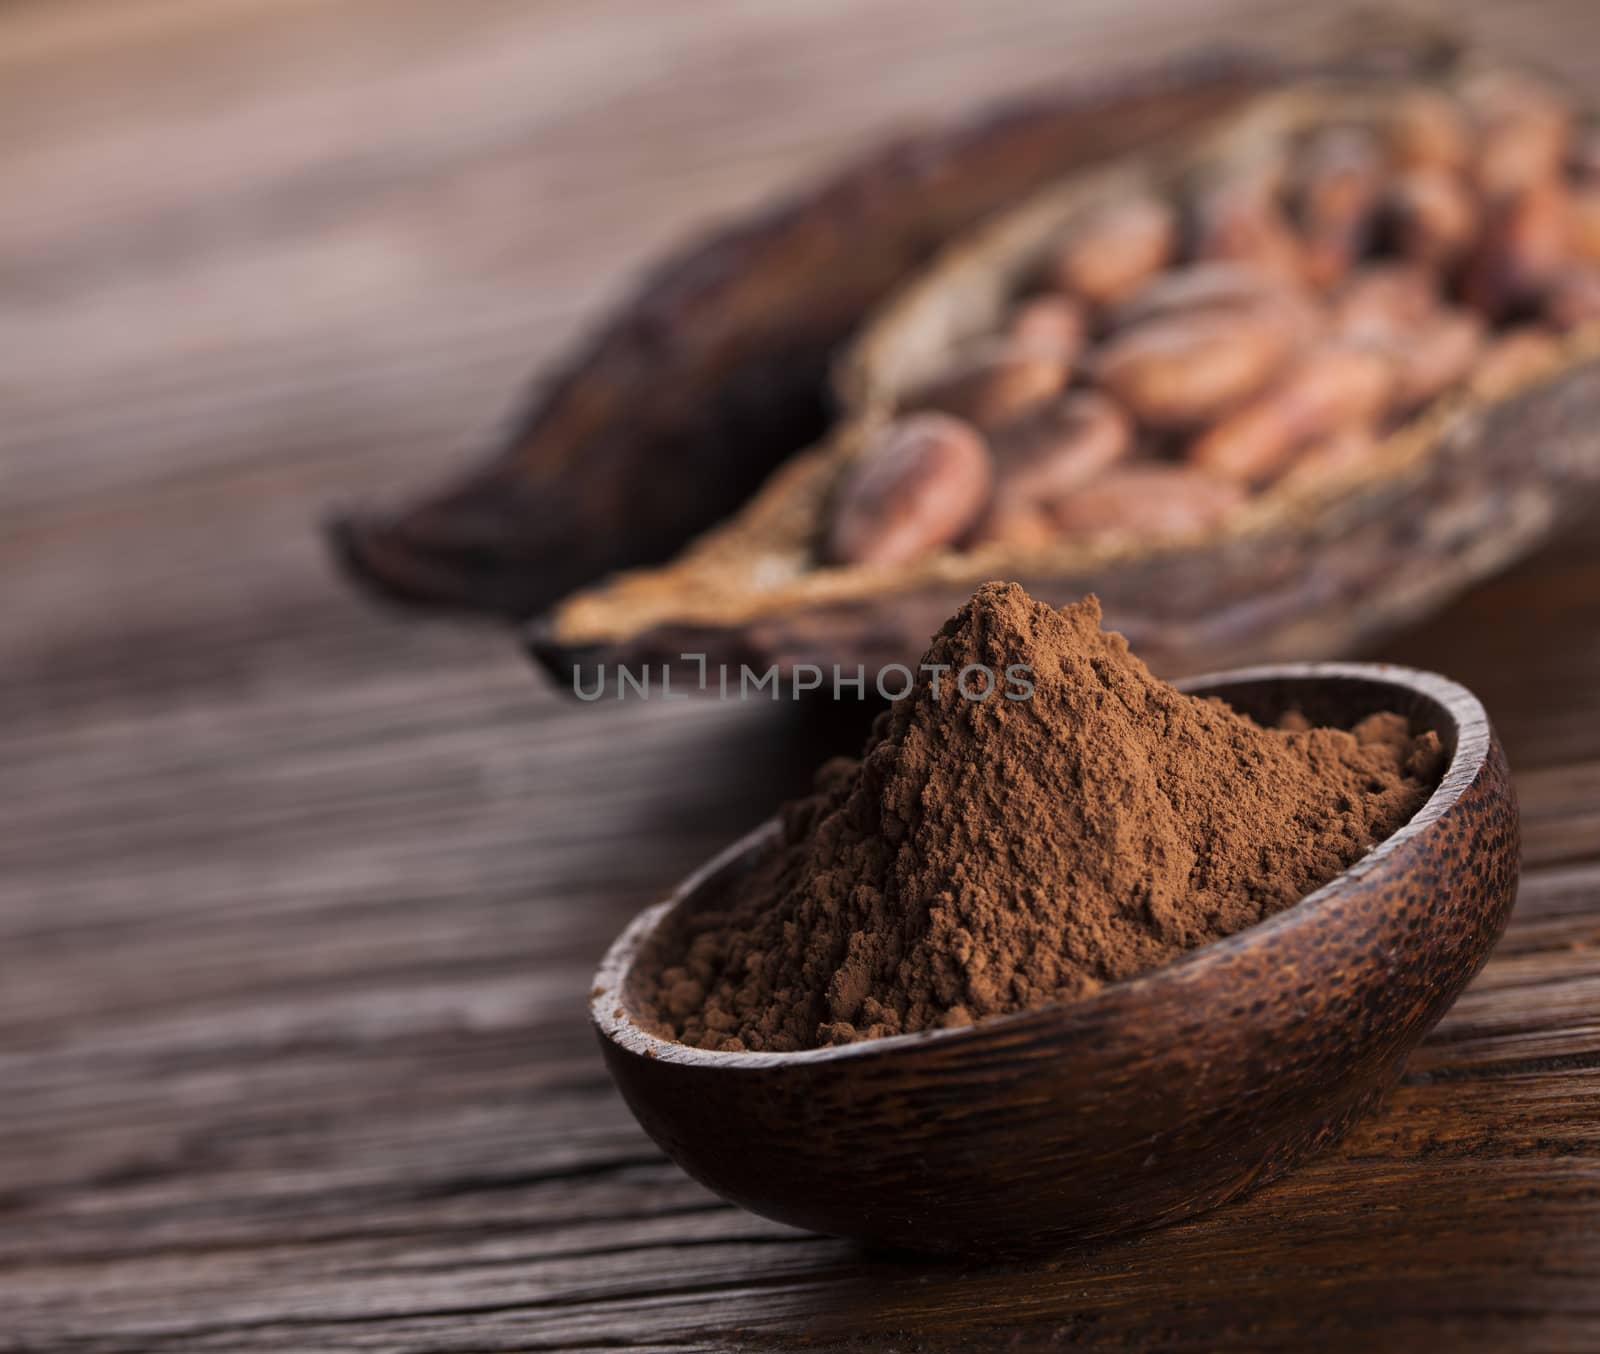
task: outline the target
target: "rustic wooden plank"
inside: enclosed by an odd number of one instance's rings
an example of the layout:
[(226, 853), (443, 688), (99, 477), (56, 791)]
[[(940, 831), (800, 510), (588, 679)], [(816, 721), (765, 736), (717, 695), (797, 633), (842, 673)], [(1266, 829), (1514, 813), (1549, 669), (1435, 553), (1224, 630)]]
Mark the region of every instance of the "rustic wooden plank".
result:
[(1522, 565), (1481, 586), (1444, 613), (1383, 645), (1374, 656), (1449, 673), (1468, 683), (1483, 700), (1504, 741), (1514, 769), (1590, 761), (1600, 754), (1600, 554), (1595, 548), (1600, 517), (1593, 517)]
[[(820, 756), (858, 740), (857, 720), (762, 708), (579, 707), (538, 686), (506, 637), (484, 627), (413, 627), (363, 609), (329, 578), (310, 526), (326, 499), (430, 472), (491, 423), (528, 366), (591, 320), (632, 268), (687, 229), (750, 204), (889, 128), (1077, 67), (1245, 30), (1294, 48), (1324, 20), (1270, 0), (964, 6), (953, 0), (777, 5), (380, 0), (23, 0), (0, 8), (0, 405), (0, 566), (8, 604), (0, 660), (0, 1349), (83, 1352), (380, 1350), (1060, 1347), (1593, 1349), (1600, 1311), (1600, 572), (1588, 527), (1383, 652), (1453, 673), (1484, 694), (1518, 769), (1531, 870), (1508, 938), (1378, 1115), (1329, 1156), (1226, 1212), (1156, 1234), (1024, 1264), (977, 1266), (870, 1256), (726, 1208), (660, 1158), (607, 1085), (582, 1014), (593, 961), (626, 918), (795, 788)], [(1600, 48), (1600, 12), (1569, 0), (1509, 6), (1460, 7), (1512, 47), (1582, 76)]]
[[(734, 1310), (758, 1276), (764, 1313), (796, 1330), (812, 1285), (854, 1264), (833, 1242), (806, 1242), (799, 1252), (751, 1253), (750, 1243), (793, 1235), (716, 1206), (669, 1168), (659, 1166), (570, 1041), (582, 1035), (576, 990), (567, 1016), (552, 1016), (549, 1042), (477, 1034), (446, 1045), (404, 1030), (364, 1042), (361, 1084), (335, 1090), (351, 1073), (348, 1048), (239, 1048), (237, 1060), (199, 1059), (186, 1075), (159, 1043), (148, 1051), (162, 1088), (149, 1107), (172, 1122), (133, 1122), (137, 1141), (161, 1141), (197, 1108), (213, 1123), (215, 1144), (113, 1174), (92, 1172), (56, 1204), (59, 1257), (37, 1239), (0, 1263), (0, 1276), (25, 1295), (15, 1315), (82, 1302), (86, 1274), (116, 1268), (122, 1283), (94, 1307), (97, 1338), (116, 1332), (147, 1347), (200, 1348), (264, 1334), (239, 1292), (265, 1289), (258, 1301), (318, 1311), (317, 1347), (373, 1302), (405, 1332), (410, 1312), (516, 1313), (531, 1323), (546, 1306), (561, 1308), (560, 1340), (594, 1337), (602, 1309), (624, 1323), (639, 1317), (639, 1255), (650, 1253), (647, 1310), (672, 1330), (670, 1294), (682, 1287), (698, 1295), (677, 1314), (704, 1319), (704, 1298)], [(1438, 1194), (1451, 1208), (1428, 1224), (1444, 1235), (1484, 1227), (1484, 1197), (1522, 1196), (1535, 1186), (1557, 1212), (1576, 1208), (1591, 1229), (1600, 1206), (1600, 1118), (1552, 1092), (1551, 1079), (1592, 1069), (1600, 951), (1577, 949), (1547, 922), (1583, 890), (1593, 905), (1600, 866), (1533, 876), (1528, 916), (1516, 919), (1509, 944), (1424, 1050), (1387, 1112), (1331, 1158), (1218, 1219), (1162, 1235), (1173, 1254), (1145, 1239), (1111, 1268), (1125, 1280), (1268, 1232), (1282, 1246), (1285, 1214), (1346, 1218), (1352, 1194), (1388, 1208), (1398, 1186), (1413, 1209)], [(1030, 1305), (1060, 1317), (1078, 1311), (1084, 1273), (1060, 1260), (1045, 1269), (964, 1276), (972, 1315), (1010, 1302), (1026, 1274)], [(126, 1072), (98, 1117), (123, 1123), (128, 1092), (148, 1080)], [(24, 1060), (0, 1070), (23, 1107), (39, 1103)], [(425, 1063), (443, 1112), (418, 1111), (413, 1073)], [(519, 1082), (524, 1065), (553, 1075), (562, 1097), (544, 1099)], [(495, 1115), (462, 1107), (494, 1089), (520, 1091)], [(1492, 1227), (1473, 1265), (1504, 1264), (1503, 1241)], [(1038, 1278), (1070, 1273), (1054, 1306), (1038, 1293)], [(1449, 1188), (1464, 1163), (1483, 1176), (1466, 1195)], [(1542, 1160), (1558, 1149), (1569, 1168), (1553, 1186)], [(83, 1248), (95, 1237), (124, 1237), (126, 1254)], [(1347, 1223), (1333, 1238), (1349, 1249), (1371, 1238)], [(205, 1320), (220, 1282), (226, 1290), (226, 1319)], [(896, 1292), (925, 1266), (885, 1269)], [(1098, 1275), (1121, 1246), (1078, 1261)], [(395, 1085), (371, 1064), (388, 1044)], [(194, 1268), (193, 1256), (227, 1249), (228, 1260)], [(654, 1225), (648, 1210), (661, 1195), (675, 1201)], [(1337, 1246), (1311, 1264), (1350, 1264)], [(87, 1079), (46, 1063), (66, 1087)], [(951, 1316), (948, 1296), (920, 1321)], [(855, 1278), (836, 1295), (864, 1302)], [(221, 1082), (209, 1106), (197, 1083)], [(1521, 934), (1527, 924), (1546, 927), (1539, 942)], [(190, 1316), (162, 1324), (175, 1302)], [(1310, 1223), (1289, 1242), (1310, 1247)], [(486, 1154), (506, 1164), (484, 1172)]]

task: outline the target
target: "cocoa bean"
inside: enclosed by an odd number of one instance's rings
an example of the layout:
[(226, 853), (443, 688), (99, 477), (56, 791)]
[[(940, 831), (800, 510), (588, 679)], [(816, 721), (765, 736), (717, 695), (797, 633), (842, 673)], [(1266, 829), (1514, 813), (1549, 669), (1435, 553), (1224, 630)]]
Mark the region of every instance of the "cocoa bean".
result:
[(1162, 537), (1191, 535), (1209, 529), (1245, 502), (1248, 494), (1236, 483), (1218, 480), (1178, 464), (1132, 465), (1106, 474), (1052, 504), (1051, 512), (1061, 533), (1080, 538), (1122, 534)]
[(1559, 181), (1564, 170), (1572, 131), (1572, 112), (1549, 91), (1523, 78), (1496, 76), (1468, 90), (1468, 99), (1478, 123), (1474, 172), (1480, 190), (1490, 202), (1526, 192), (1540, 185)]
[(1307, 280), (1307, 263), (1304, 246), (1275, 197), (1269, 182), (1260, 178), (1244, 178), (1212, 184), (1201, 191), (1194, 204), (1193, 255), (1196, 260), (1252, 264), (1291, 283), (1300, 284)]
[(1144, 425), (1158, 429), (1192, 427), (1207, 422), (1261, 389), (1294, 353), (1297, 336), (1282, 319), (1261, 308), (1244, 311), (1214, 309), (1157, 317), (1121, 332), (1107, 343), (1092, 366), (1101, 384)]
[(984, 438), (973, 427), (947, 415), (926, 412), (899, 419), (882, 428), (845, 473), (836, 496), (826, 543), (827, 557), (835, 563), (853, 565), (890, 565), (902, 563), (957, 540), (972, 524), (987, 503), (994, 471)]
[(1579, 328), (1600, 320), (1600, 268), (1589, 264), (1578, 264), (1562, 270), (1549, 281), (1543, 305), (1543, 317), (1558, 330), (1564, 332)]
[[(1528, 81), (1484, 77), (1461, 99), (1434, 90), (1408, 92), (1380, 127), (1326, 126), (1245, 167), (1195, 181), (1186, 204), (1190, 261), (1175, 268), (1179, 216), (1172, 205), (1148, 194), (1098, 208), (1075, 223), (1048, 255), (1037, 276), (1049, 290), (1021, 300), (1006, 319), (1003, 334), (962, 355), (905, 402), (970, 421), (962, 447), (990, 448), (981, 473), (947, 428), (901, 425), (858, 466), (860, 482), (845, 485), (834, 527), (834, 557), (861, 562), (896, 561), (948, 543), (1046, 546), (1061, 532), (1185, 531), (1210, 523), (1258, 486), (1280, 478), (1311, 484), (1370, 464), (1385, 420), (1414, 412), (1453, 389), (1504, 390), (1560, 354), (1554, 332), (1600, 320), (1600, 137), (1591, 181), (1563, 179), (1575, 151), (1569, 111)], [(1485, 326), (1536, 314), (1544, 326), (1489, 342)], [(938, 480), (925, 502), (909, 483), (914, 463)], [(1076, 367), (1098, 388), (1064, 393)], [(1106, 335), (1097, 351), (1082, 353), (1093, 328)]]
[(1414, 411), (1463, 381), (1472, 371), (1485, 345), (1485, 326), (1482, 318), (1473, 312), (1458, 308), (1443, 309), (1393, 344), (1380, 349), (1394, 364), (1397, 378), (1392, 407), (1402, 412)]
[(1311, 354), (1270, 390), (1223, 420), (1192, 443), (1187, 452), (1188, 463), (1208, 474), (1250, 483), (1264, 481), (1280, 471), (1299, 448), (1346, 428), (1374, 423), (1394, 395), (1397, 377), (1393, 364), (1372, 349), (1348, 345), (1328, 345)]
[(1293, 486), (1317, 484), (1331, 478), (1344, 476), (1363, 469), (1373, 462), (1381, 443), (1372, 430), (1365, 427), (1351, 427), (1308, 445), (1296, 453), (1280, 481), (1282, 485)]
[(903, 403), (906, 410), (933, 410), (964, 419), (986, 429), (998, 427), (1055, 395), (1070, 377), (1071, 362), (1058, 353), (1002, 340), (978, 345), (957, 357), (947, 368), (910, 393)]
[(1403, 336), (1431, 318), (1440, 306), (1434, 274), (1420, 265), (1404, 263), (1373, 264), (1354, 274), (1334, 302), (1333, 331), (1338, 338), (1361, 342), (1387, 342)]
[(1251, 264), (1225, 261), (1196, 263), (1170, 270), (1153, 278), (1111, 313), (1110, 328), (1115, 331), (1154, 317), (1188, 311), (1251, 306), (1287, 295), (1304, 299), (1301, 289), (1287, 287), (1280, 276)]
[(1432, 285), (1432, 274), (1417, 265), (1392, 264), (1368, 267), (1351, 282), (1337, 302), (1334, 329), (1340, 339), (1379, 354), (1394, 367), (1396, 379), (1392, 402), (1395, 409), (1407, 412), (1434, 398), (1466, 377), (1482, 348), (1485, 327), (1481, 317), (1469, 310), (1442, 306)]
[(1571, 258), (1571, 217), (1568, 195), (1563, 183), (1552, 180), (1539, 182), (1498, 202), (1490, 211), (1488, 220), (1469, 261), (1463, 288), (1466, 301), (1497, 323), (1537, 307), (1549, 284)]
[(1569, 194), (1569, 242), (1574, 255), (1584, 262), (1600, 263), (1600, 182), (1582, 185)]
[(1088, 321), (1084, 306), (1078, 301), (1063, 295), (1045, 295), (1031, 298), (1023, 302), (1012, 312), (1006, 332), (1017, 348), (1055, 355), (1070, 365), (1076, 363), (1087, 339)]
[(1171, 203), (1149, 194), (1097, 210), (1069, 232), (1045, 266), (1044, 282), (1098, 306), (1113, 304), (1131, 293), (1171, 261), (1179, 237), (1177, 214)]
[(1576, 130), (1569, 145), (1566, 167), (1571, 178), (1582, 187), (1600, 187), (1600, 126), (1590, 124)]
[(1467, 112), (1456, 99), (1438, 90), (1418, 89), (1401, 96), (1388, 121), (1388, 141), (1392, 160), (1402, 169), (1425, 169), (1453, 173), (1467, 169), (1473, 157), (1473, 132)]
[(963, 543), (968, 548), (999, 544), (1025, 549), (1036, 549), (1054, 544), (1060, 540), (1062, 533), (1054, 518), (1046, 508), (1032, 501), (1024, 501), (1011, 497), (998, 497), (983, 514)]
[(1325, 290), (1342, 280), (1356, 257), (1365, 249), (1373, 233), (1377, 209), (1384, 184), (1384, 166), (1372, 135), (1356, 128), (1330, 128), (1314, 137), (1302, 152), (1298, 191), (1298, 218), (1304, 241), (1306, 279), (1315, 287)]
[(1481, 219), (1477, 199), (1459, 174), (1434, 168), (1416, 168), (1399, 175), (1388, 189), (1382, 209), (1383, 233), (1403, 257), (1427, 267), (1443, 270), (1451, 267), (1469, 253)]
[(1127, 456), (1133, 448), (1133, 427), (1126, 413), (1104, 394), (1078, 391), (1065, 396), (1011, 426), (993, 441), (996, 476), (996, 498), (1010, 498), (1036, 502), (1061, 496)]

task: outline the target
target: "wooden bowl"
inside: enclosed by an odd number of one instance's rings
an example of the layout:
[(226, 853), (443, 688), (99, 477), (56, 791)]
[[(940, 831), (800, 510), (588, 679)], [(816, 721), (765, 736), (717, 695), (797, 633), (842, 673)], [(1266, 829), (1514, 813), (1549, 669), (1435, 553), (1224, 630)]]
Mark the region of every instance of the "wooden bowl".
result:
[(1504, 927), (1516, 895), (1519, 843), (1517, 808), (1503, 753), (1478, 699), (1439, 675), (1380, 665), (1308, 664), (1247, 669), (1190, 680), (1184, 689), (1221, 698), (1265, 723), (1295, 704), (1315, 723), (1348, 726), (1375, 710), (1395, 710), (1440, 735), (1450, 759), (1441, 783), (1412, 820), (1336, 879), (1267, 921), (1079, 1001), (983, 1020), (974, 1025), (795, 1053), (715, 1053), (656, 1038), (632, 1020), (634, 963), (657, 929), (716, 900), (775, 841), (775, 822), (741, 840), (628, 926), (598, 970), (591, 1011), (611, 1074), (641, 1125), (689, 1174), (733, 1202), (789, 1224), (881, 1245), (929, 1251), (1014, 1251), (1158, 1225), (1213, 1207), (1282, 1173), (1332, 1141), (1399, 1079), (1407, 1056), (1477, 972)]

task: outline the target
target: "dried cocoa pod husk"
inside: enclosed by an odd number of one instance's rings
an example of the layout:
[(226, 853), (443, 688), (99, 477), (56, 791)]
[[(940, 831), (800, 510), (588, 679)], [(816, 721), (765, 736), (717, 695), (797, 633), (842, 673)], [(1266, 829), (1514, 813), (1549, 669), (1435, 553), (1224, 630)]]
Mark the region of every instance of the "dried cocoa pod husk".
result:
[[(690, 244), (659, 263), (600, 328), (548, 368), (526, 401), (465, 469), (431, 492), (339, 512), (328, 526), (338, 563), (364, 588), (404, 603), (521, 617), (533, 616), (576, 588), (617, 570), (668, 559), (694, 536), (732, 513), (785, 460), (823, 435), (835, 415), (830, 363), (866, 315), (948, 240), (1063, 174), (1212, 122), (1251, 96), (1294, 77), (1294, 67), (1260, 55), (1208, 53), (1143, 71), (1125, 71), (1032, 94), (873, 148), (829, 177)], [(1431, 62), (1447, 49), (1443, 43), (1421, 54)]]
[[(572, 596), (533, 628), (534, 651), (568, 683), (573, 664), (676, 663), (684, 652), (758, 667), (836, 661), (848, 669), (914, 660), (930, 632), (984, 579), (1010, 575), (1054, 601), (1098, 590), (1112, 619), (1164, 673), (1260, 659), (1329, 655), (1431, 607), (1473, 578), (1530, 548), (1585, 497), (1595, 477), (1595, 394), (1590, 352), (1566, 338), (1556, 364), (1504, 398), (1453, 393), (1380, 439), (1372, 456), (1326, 492), (1281, 494), (1293, 471), (1191, 539), (1037, 537), (1027, 547), (995, 542), (970, 553), (943, 551), (884, 567), (820, 567), (817, 544), (844, 467), (917, 379), (972, 337), (995, 331), (1039, 251), (997, 247), (1035, 207), (1026, 202), (956, 242), (868, 322), (866, 343), (844, 366), (845, 415), (825, 439), (786, 462), (742, 509), (662, 567), (631, 571)], [(706, 411), (723, 444), (707, 462), (659, 455), (654, 403), (635, 401), (652, 433), (594, 468), (614, 485), (614, 498), (650, 499), (662, 477), (723, 474), (734, 461), (722, 377), (736, 370), (767, 298), (751, 299), (724, 348), (696, 341), (699, 364), (672, 385), (676, 409)], [(412, 588), (422, 570), (438, 598), (462, 584), (484, 596), (491, 577), (503, 600), (529, 584), (505, 587), (506, 559), (451, 506), (423, 534), (407, 537), (394, 574)], [(620, 350), (638, 361), (607, 388), (579, 382), (587, 426), (605, 432), (643, 372), (654, 382), (678, 335), (671, 325), (643, 325)], [(1165, 143), (1156, 159), (1114, 163), (1103, 173), (1163, 173), (1201, 151), (1185, 136)], [(503, 513), (507, 537), (534, 521), (516, 498), (528, 484), (518, 468), (516, 493), (491, 492), (473, 507)], [(537, 463), (554, 483), (591, 448), (577, 421), (560, 457)], [(1283, 123), (1290, 134), (1303, 134), (1324, 91), (1295, 91)], [(614, 530), (610, 514), (566, 504), (579, 526), (567, 541)], [(776, 323), (788, 335), (811, 305), (783, 293)], [(785, 380), (775, 343), (758, 369), (764, 379)], [(536, 530), (514, 562), (531, 564), (547, 543)], [(454, 560), (428, 551), (445, 536), (470, 549)], [(1066, 222), (1051, 210), (1031, 243), (1053, 237)], [(774, 464), (752, 445), (739, 449), (739, 464)], [(624, 503), (622, 536), (649, 517)], [(795, 291), (815, 287), (826, 263), (795, 280)], [(761, 395), (755, 428), (783, 403)], [(829, 260), (852, 267), (855, 236)], [(683, 511), (671, 511), (672, 531), (688, 530)], [(1075, 197), (1067, 184), (1052, 184), (1050, 198)], [(466, 577), (468, 560), (483, 560), (483, 576)], [(599, 557), (626, 562), (604, 539)]]
[[(1555, 362), (1492, 395), (1480, 393), (1476, 376), (1400, 419), (1356, 402), (1367, 420), (1317, 433), (1311, 417), (1294, 419), (1298, 439), (1274, 476), (1248, 496), (1235, 484), (1235, 505), (1190, 536), (1134, 531), (1051, 535), (1035, 510), (968, 553), (948, 550), (889, 571), (819, 568), (811, 545), (841, 465), (921, 377), (973, 336), (997, 331), (1046, 250), (1078, 210), (1122, 192), (1195, 182), (1211, 159), (1243, 144), (1249, 168), (1263, 164), (1262, 136), (1293, 140), (1316, 128), (1370, 116), (1381, 127), (1388, 90), (1322, 88), (1255, 100), (1233, 127), (1160, 155), (1072, 176), (957, 242), (879, 312), (843, 365), (856, 414), (831, 438), (789, 465), (749, 507), (664, 570), (636, 572), (574, 598), (534, 632), (534, 651), (565, 679), (572, 663), (591, 676), (597, 663), (670, 662), (681, 651), (755, 665), (837, 662), (847, 670), (914, 661), (926, 636), (980, 581), (1009, 576), (1057, 603), (1097, 591), (1111, 620), (1166, 674), (1249, 661), (1331, 656), (1418, 615), (1531, 547), (1594, 499), (1600, 480), (1600, 343), (1586, 329), (1557, 341)], [(1499, 352), (1493, 346), (1476, 363), (1481, 374)]]
[(1361, 474), (1366, 471), (1380, 451), (1381, 441), (1371, 427), (1358, 426), (1344, 428), (1299, 450), (1291, 460), (1280, 483), (1283, 488), (1302, 492), (1307, 488), (1325, 488), (1329, 480)]
[[(891, 582), (836, 569), (814, 574), (780, 539), (785, 511), (768, 502), (667, 569), (635, 573), (580, 595), (527, 632), (531, 651), (564, 690), (618, 668), (670, 665), (688, 684), (699, 671), (681, 655), (705, 655), (709, 665), (788, 673), (801, 663), (838, 663), (846, 674), (916, 661), (930, 635), (987, 578), (1005, 576), (1059, 605), (1094, 591), (1114, 624), (1158, 672), (1171, 677), (1241, 664), (1345, 655), (1454, 596), (1472, 580), (1531, 550), (1593, 499), (1599, 458), (1593, 369), (1571, 367), (1494, 404), (1471, 404), (1444, 420), (1431, 437), (1381, 443), (1365, 473), (1352, 477), (1333, 498), (1296, 487), (1293, 475), (1198, 538), (1156, 545), (1125, 536), (1084, 541), (1046, 535), (1006, 556), (1003, 543), (962, 556), (948, 554)], [(813, 474), (825, 467), (832, 443), (804, 467)], [(792, 569), (787, 583), (755, 583)]]
[(1477, 359), (1470, 380), (1474, 396), (1486, 401), (1503, 399), (1557, 370), (1563, 365), (1564, 347), (1561, 336), (1544, 327), (1530, 325), (1509, 330), (1487, 343)]

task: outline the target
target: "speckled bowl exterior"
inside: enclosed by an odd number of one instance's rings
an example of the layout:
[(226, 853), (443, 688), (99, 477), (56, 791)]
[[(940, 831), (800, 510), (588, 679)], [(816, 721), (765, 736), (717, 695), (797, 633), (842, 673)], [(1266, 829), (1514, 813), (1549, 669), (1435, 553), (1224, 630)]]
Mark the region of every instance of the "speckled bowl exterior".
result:
[(1337, 879), (1268, 921), (1082, 1001), (983, 1021), (972, 1026), (792, 1054), (712, 1053), (655, 1038), (631, 1020), (629, 977), (642, 941), (675, 910), (708, 905), (773, 841), (772, 823), (743, 840), (638, 919), (616, 942), (599, 970), (591, 1009), (610, 1071), (641, 1125), (690, 1175), (739, 1205), (791, 1224), (886, 1246), (939, 1251), (1016, 1251), (1158, 1225), (1213, 1207), (1283, 1172), (1332, 1141), (1400, 1077), (1407, 1056), (1482, 966), (1515, 903), (1519, 851), (1518, 812), (1504, 756), (1479, 702), (1462, 687), (1434, 675), (1380, 665), (1326, 664), (1258, 668), (1186, 682), (1266, 722), (1296, 704), (1315, 722), (1347, 726), (1374, 710), (1396, 710), (1439, 734), (1450, 756), (1442, 783), (1410, 822)]

